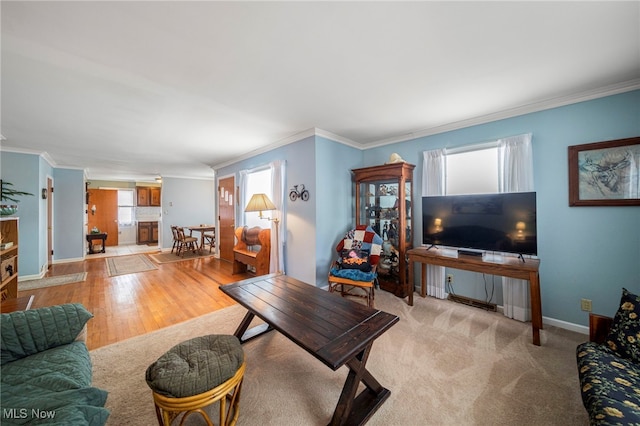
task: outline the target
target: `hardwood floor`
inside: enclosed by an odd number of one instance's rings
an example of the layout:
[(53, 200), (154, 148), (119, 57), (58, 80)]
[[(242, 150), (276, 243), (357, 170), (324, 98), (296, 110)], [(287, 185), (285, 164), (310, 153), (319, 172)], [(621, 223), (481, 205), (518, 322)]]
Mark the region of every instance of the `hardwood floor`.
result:
[(95, 317), (88, 322), (87, 346), (90, 350), (172, 325), (235, 304), (235, 302), (219, 290), (219, 286), (253, 276), (248, 274), (231, 275), (231, 264), (213, 257), (158, 264), (158, 270), (108, 277), (105, 258), (96, 258), (79, 262), (53, 265), (46, 276), (63, 275), (87, 271), (87, 278), (85, 282), (18, 292), (18, 296), (35, 296), (31, 309), (65, 303), (82, 303)]

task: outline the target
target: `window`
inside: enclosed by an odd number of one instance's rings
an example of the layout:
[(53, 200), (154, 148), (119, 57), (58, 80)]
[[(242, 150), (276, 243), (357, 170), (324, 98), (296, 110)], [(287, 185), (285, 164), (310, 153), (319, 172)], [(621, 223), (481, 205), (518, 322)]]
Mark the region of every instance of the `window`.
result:
[(118, 222), (119, 226), (133, 226), (134, 220), (134, 190), (118, 190)]
[(452, 150), (447, 152), (445, 159), (446, 165), (445, 191), (446, 195), (470, 194), (483, 193), (499, 193), (499, 183), (498, 146), (484, 146), (480, 148), (467, 149), (460, 151)]
[[(246, 179), (246, 201), (248, 202), (253, 194), (264, 193), (273, 201), (271, 179), (272, 181), (272, 173), (270, 168), (268, 168), (248, 173)], [(245, 226), (252, 227), (258, 226), (263, 228), (271, 225), (266, 224), (264, 219), (259, 219), (259, 212), (245, 212)], [(270, 216), (269, 212), (263, 212), (263, 216)]]

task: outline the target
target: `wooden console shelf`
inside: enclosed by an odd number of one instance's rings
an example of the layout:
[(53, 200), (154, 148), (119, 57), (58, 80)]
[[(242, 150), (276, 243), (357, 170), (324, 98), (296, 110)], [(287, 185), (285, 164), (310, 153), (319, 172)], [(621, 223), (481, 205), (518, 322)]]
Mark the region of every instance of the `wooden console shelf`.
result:
[[(540, 331), (543, 327), (541, 308), (541, 298), (539, 278), (539, 269), (540, 259), (527, 259), (524, 263), (520, 258), (510, 257), (505, 257), (502, 263), (483, 262), (482, 257), (466, 255), (460, 255), (456, 258), (440, 255), (438, 250), (421, 247), (412, 249), (407, 251), (409, 266), (409, 284), (412, 288), (414, 284), (414, 268), (411, 262), (421, 262), (421, 297), (426, 297), (426, 265), (429, 264), (464, 270), (519, 279), (528, 280), (530, 284), (530, 296), (533, 336), (533, 344), (540, 346)], [(413, 291), (409, 291), (409, 304), (413, 305)]]
[(10, 247), (0, 249), (0, 271), (1, 275), (0, 296), (0, 300), (12, 299), (17, 297), (18, 267), (18, 217), (2, 217), (0, 223), (0, 240), (2, 244), (10, 245)]

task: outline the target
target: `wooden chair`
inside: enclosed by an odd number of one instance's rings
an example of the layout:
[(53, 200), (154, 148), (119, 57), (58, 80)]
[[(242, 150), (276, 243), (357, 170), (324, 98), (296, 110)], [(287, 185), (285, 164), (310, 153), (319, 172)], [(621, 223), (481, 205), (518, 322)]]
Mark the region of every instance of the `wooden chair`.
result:
[(191, 250), (195, 254), (197, 254), (198, 248), (198, 238), (191, 236), (186, 236), (184, 232), (184, 228), (180, 227), (176, 227), (176, 231), (178, 240), (178, 247), (176, 253), (178, 255), (184, 256), (185, 251)]
[[(215, 230), (212, 231), (208, 232), (207, 232), (203, 234), (204, 244), (202, 245), (208, 245), (209, 247), (209, 252), (210, 254), (212, 250), (215, 246), (215, 241), (216, 239), (215, 234)], [(204, 249), (204, 247), (201, 248)]]
[(173, 225), (171, 225), (171, 229), (173, 238), (173, 243), (171, 251), (171, 253), (178, 249), (179, 245), (179, 238), (177, 230), (177, 226)]
[(232, 269), (232, 274), (235, 274), (247, 272), (247, 266), (249, 265), (255, 268), (256, 275), (264, 275), (269, 273), (270, 255), (271, 240), (270, 233), (270, 229), (263, 229), (258, 227), (248, 228), (246, 226), (236, 228), (235, 233), (237, 241), (233, 249), (234, 259)]
[(340, 255), (343, 250), (349, 250), (355, 248), (366, 250), (369, 252), (368, 261), (371, 268), (370, 272), (365, 272), (353, 269), (349, 270), (339, 270), (337, 262), (334, 261), (330, 269), (328, 277), (329, 289), (330, 292), (339, 291), (343, 297), (352, 297), (363, 298), (367, 301), (367, 306), (373, 308), (375, 296), (375, 286), (377, 279), (377, 275), (376, 270), (382, 248), (382, 239), (371, 227), (362, 225), (348, 232), (343, 240), (337, 245), (336, 250)]

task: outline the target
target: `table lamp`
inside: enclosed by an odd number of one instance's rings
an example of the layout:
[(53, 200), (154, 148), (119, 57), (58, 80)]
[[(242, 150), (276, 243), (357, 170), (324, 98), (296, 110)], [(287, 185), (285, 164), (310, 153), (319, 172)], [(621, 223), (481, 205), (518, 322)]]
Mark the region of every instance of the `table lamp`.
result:
[(259, 218), (268, 220), (273, 221), (275, 225), (276, 257), (276, 272), (279, 273), (279, 245), (278, 240), (279, 236), (278, 227), (279, 219), (277, 218), (264, 217), (262, 212), (266, 210), (276, 210), (276, 207), (266, 194), (262, 193), (258, 193), (253, 195), (244, 210), (246, 212), (259, 212)]

